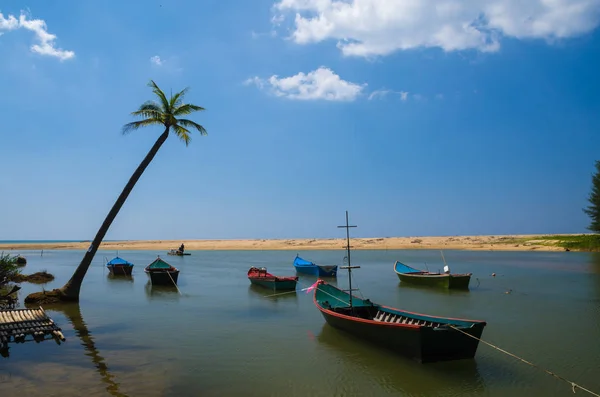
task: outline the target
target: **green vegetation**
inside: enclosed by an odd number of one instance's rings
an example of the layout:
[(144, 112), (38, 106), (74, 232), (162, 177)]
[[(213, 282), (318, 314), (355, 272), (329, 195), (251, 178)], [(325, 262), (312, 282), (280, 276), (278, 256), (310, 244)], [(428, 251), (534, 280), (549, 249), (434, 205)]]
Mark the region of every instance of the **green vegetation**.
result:
[(0, 286), (2, 286), (10, 281), (15, 277), (20, 274), (20, 267), (17, 263), (17, 256), (13, 256), (9, 254), (4, 254), (4, 251), (0, 255)]
[(535, 237), (537, 239), (542, 240), (556, 246), (571, 250), (590, 251), (600, 251), (600, 235), (590, 234), (583, 234), (581, 235), (556, 235)]
[(580, 235), (550, 235), (515, 237), (502, 237), (496, 240), (494, 244), (511, 245), (536, 246), (557, 247), (575, 251), (600, 251), (600, 235), (592, 234), (582, 234)]
[(590, 225), (589, 225), (587, 229), (595, 233), (600, 233), (600, 161), (596, 161), (595, 164), (596, 171), (592, 177), (592, 189), (588, 198), (590, 205), (582, 210), (590, 217), (591, 221)]
[(90, 246), (70, 280), (60, 289), (31, 294), (25, 298), (25, 303), (44, 302), (78, 301), (82, 282), (101, 243), (110, 226), (136, 184), (161, 147), (168, 137), (171, 131), (188, 146), (191, 139), (191, 130), (195, 130), (202, 135), (208, 134), (203, 126), (183, 117), (205, 109), (199, 106), (182, 102), (188, 90), (187, 88), (167, 98), (164, 92), (151, 80), (148, 85), (155, 96), (156, 101), (146, 101), (135, 111), (131, 115), (142, 119), (126, 124), (123, 128), (123, 134), (148, 126), (159, 126), (164, 127), (164, 131), (159, 137), (133, 174), (129, 180), (100, 227)]
[(16, 293), (21, 287), (7, 284), (20, 274), (20, 267), (17, 263), (17, 256), (2, 253), (0, 255), (0, 309), (13, 308), (17, 302)]

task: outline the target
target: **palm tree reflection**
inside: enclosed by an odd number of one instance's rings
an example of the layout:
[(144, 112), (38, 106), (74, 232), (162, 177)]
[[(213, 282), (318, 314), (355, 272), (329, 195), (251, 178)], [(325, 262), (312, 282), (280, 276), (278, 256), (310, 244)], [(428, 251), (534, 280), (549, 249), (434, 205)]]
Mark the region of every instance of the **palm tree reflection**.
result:
[(81, 344), (84, 348), (87, 356), (91, 357), (93, 363), (98, 372), (101, 376), (102, 380), (106, 385), (106, 389), (112, 396), (121, 397), (128, 397), (119, 391), (119, 385), (115, 380), (115, 375), (109, 372), (109, 368), (104, 359), (100, 354), (96, 346), (92, 335), (83, 319), (78, 302), (72, 304), (64, 304), (53, 306), (47, 306), (46, 309), (63, 313), (68, 320), (72, 325), (75, 331), (76, 336), (81, 340)]

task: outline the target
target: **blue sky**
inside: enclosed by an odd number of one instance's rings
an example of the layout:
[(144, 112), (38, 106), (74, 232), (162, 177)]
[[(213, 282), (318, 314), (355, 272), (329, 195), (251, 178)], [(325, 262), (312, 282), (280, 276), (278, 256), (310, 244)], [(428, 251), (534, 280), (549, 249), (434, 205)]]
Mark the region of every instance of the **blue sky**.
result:
[(194, 136), (189, 148), (172, 135), (143, 175), (109, 231), (106, 239), (163, 239), (340, 237), (345, 210), (349, 210), (356, 236), (398, 236), (585, 232), (588, 220), (583, 212), (600, 143), (600, 0), (528, 1), (501, 0), (463, 1), (354, 0), (340, 3), (329, 0), (108, 1), (100, 2), (61, 1), (59, 6), (40, 1), (6, 1), (0, 6), (0, 107), (2, 111), (0, 239), (91, 239), (130, 176), (162, 130), (153, 128), (123, 136), (119, 131), (139, 104), (152, 97), (146, 83), (152, 78), (167, 92), (191, 87), (186, 99), (207, 109), (193, 119), (207, 128), (208, 136)]

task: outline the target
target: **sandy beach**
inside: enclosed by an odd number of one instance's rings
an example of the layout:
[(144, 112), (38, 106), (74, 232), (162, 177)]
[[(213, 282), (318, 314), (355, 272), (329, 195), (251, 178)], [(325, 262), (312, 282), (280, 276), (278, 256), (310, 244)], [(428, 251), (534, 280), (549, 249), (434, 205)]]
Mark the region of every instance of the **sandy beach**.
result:
[[(378, 250), (393, 249), (436, 249), (510, 251), (564, 251), (563, 247), (554, 246), (559, 240), (548, 239), (546, 235), (510, 235), (506, 236), (463, 236), (429, 237), (398, 237), (376, 238), (351, 238), (352, 249), (374, 249)], [(113, 241), (103, 242), (100, 249), (109, 250), (164, 250), (175, 249), (183, 242), (187, 250), (332, 250), (343, 249), (345, 245), (345, 239), (282, 239), (208, 240), (149, 240)], [(89, 248), (90, 241), (71, 243), (28, 243), (0, 244), (0, 250), (79, 250)]]

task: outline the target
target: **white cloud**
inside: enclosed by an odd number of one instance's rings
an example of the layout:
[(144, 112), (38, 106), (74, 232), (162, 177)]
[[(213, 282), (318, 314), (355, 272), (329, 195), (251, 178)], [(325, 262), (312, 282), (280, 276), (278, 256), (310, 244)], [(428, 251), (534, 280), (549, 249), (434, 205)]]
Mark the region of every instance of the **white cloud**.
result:
[(373, 100), (378, 98), (382, 99), (390, 94), (394, 95), (399, 95), (401, 101), (405, 101), (408, 99), (408, 95), (409, 93), (405, 91), (395, 91), (386, 89), (382, 89), (380, 90), (376, 90), (371, 93), (368, 97), (368, 100)]
[(161, 56), (155, 55), (150, 58), (150, 62), (155, 65), (158, 66), (162, 66), (164, 62), (160, 57)]
[(254, 77), (247, 79), (244, 83), (245, 85), (254, 84), (259, 88), (268, 90), (277, 96), (300, 100), (354, 101), (362, 91), (366, 84), (357, 84), (343, 80), (329, 68), (323, 67), (319, 68), (306, 74), (301, 72), (293, 76), (280, 78), (276, 74), (267, 79), (262, 79), (258, 77)]
[(277, 13), (273, 20), (282, 23), (282, 17), (294, 12), (295, 18), (291, 37), (296, 43), (305, 44), (332, 39), (338, 41), (338, 46), (344, 55), (365, 57), (390, 54), (395, 51), (423, 47), (436, 47), (448, 51), (474, 49), (485, 52), (498, 51), (502, 36), (520, 39), (544, 39), (549, 40), (574, 37), (593, 31), (600, 22), (600, 0), (279, 0), (274, 7)]
[(368, 100), (372, 100), (374, 99), (381, 98), (381, 99), (385, 97), (392, 91), (390, 90), (380, 89), (382, 90), (376, 90), (371, 93), (368, 97)]
[(260, 32), (256, 32), (252, 30), (251, 32), (251, 36), (253, 39), (257, 39), (263, 37), (276, 37), (277, 35), (277, 31), (275, 30), (270, 30), (269, 32), (265, 32), (261, 33)]
[(76, 54), (72, 51), (65, 50), (55, 47), (56, 36), (47, 32), (47, 26), (44, 20), (38, 19), (27, 19), (27, 15), (21, 14), (18, 19), (12, 15), (8, 15), (5, 19), (4, 14), (0, 13), (0, 31), (9, 31), (21, 28), (33, 32), (38, 43), (31, 46), (31, 51), (42, 55), (54, 57), (60, 59), (61, 61), (73, 58)]

